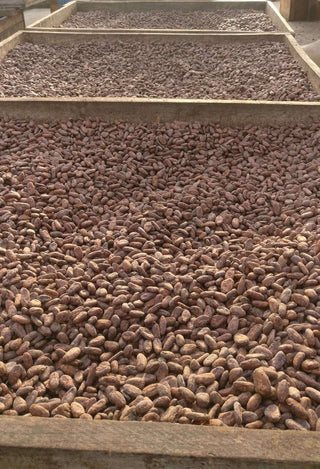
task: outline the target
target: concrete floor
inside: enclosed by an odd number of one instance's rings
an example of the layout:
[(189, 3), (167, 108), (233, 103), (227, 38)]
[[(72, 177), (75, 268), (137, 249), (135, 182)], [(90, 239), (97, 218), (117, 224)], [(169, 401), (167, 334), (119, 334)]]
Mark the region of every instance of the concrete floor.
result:
[(48, 8), (32, 8), (24, 11), (24, 13), (25, 23), (27, 27), (31, 25), (33, 23), (37, 21), (50, 14), (50, 9)]
[[(293, 22), (289, 22), (291, 27), (295, 30), (297, 42), (301, 45), (305, 45), (320, 39), (320, 21), (316, 21), (302, 22), (303, 21)], [(280, 1), (275, 1), (274, 4), (280, 10)]]

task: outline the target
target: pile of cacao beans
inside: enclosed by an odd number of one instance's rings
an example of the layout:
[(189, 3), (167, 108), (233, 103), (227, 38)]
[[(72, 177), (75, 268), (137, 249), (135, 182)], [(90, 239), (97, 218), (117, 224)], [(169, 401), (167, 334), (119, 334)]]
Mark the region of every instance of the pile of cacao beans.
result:
[(38, 124), (28, 121), (0, 120), (0, 414), (11, 415), (90, 419), (133, 420), (269, 429), (320, 430), (320, 160), (320, 124), (307, 126), (224, 128), (217, 124), (173, 123), (138, 124), (89, 120)]
[(58, 96), (83, 97), (105, 97), (112, 96), (205, 99), (232, 99), (282, 101), (319, 101), (320, 96), (313, 88), (306, 74), (295, 60), (284, 43), (277, 41), (269, 41), (241, 43), (237, 39), (227, 44), (213, 44), (200, 42), (195, 39), (191, 41), (157, 41), (147, 42), (124, 37), (123, 40), (107, 40), (66, 43), (53, 45), (25, 43), (17, 45), (0, 64), (0, 97), (53, 97)]
[(61, 27), (66, 28), (106, 28), (159, 29), (172, 29), (203, 30), (207, 29), (221, 31), (240, 31), (271, 32), (276, 31), (276, 28), (267, 14), (263, 11), (251, 9), (219, 9), (215, 10), (197, 10), (193, 11), (171, 10), (123, 11), (118, 12), (105, 10), (95, 10), (84, 12), (78, 11), (62, 23)]

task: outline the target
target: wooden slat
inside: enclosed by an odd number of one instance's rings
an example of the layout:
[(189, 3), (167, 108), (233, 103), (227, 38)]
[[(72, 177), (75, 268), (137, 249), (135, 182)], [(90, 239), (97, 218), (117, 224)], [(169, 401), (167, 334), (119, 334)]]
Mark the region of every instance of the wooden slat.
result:
[(261, 430), (251, 430), (240, 428), (223, 428), (167, 423), (133, 422), (120, 422), (104, 420), (56, 419), (24, 417), (0, 416), (0, 469), (162, 469), (320, 469), (319, 435), (315, 432), (308, 432)]

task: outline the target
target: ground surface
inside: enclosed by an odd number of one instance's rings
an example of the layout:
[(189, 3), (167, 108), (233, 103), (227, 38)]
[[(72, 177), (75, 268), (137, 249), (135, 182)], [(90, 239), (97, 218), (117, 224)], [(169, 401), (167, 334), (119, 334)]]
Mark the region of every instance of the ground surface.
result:
[[(289, 22), (290, 26), (295, 30), (296, 34), (296, 38), (300, 45), (304, 45), (308, 44), (319, 39), (320, 39), (320, 21), (314, 22), (308, 22), (304, 21), (304, 22), (299, 21), (297, 22)], [(277, 8), (280, 9), (280, 1), (273, 2)]]

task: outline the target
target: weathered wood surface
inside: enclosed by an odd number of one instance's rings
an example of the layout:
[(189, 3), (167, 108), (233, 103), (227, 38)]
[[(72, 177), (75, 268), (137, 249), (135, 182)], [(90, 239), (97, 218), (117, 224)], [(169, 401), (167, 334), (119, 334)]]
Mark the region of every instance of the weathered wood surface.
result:
[(237, 429), (160, 423), (132, 422), (92, 421), (0, 416), (0, 465), (1, 469), (186, 469), (320, 469), (320, 455), (319, 434), (315, 432), (305, 432)]

